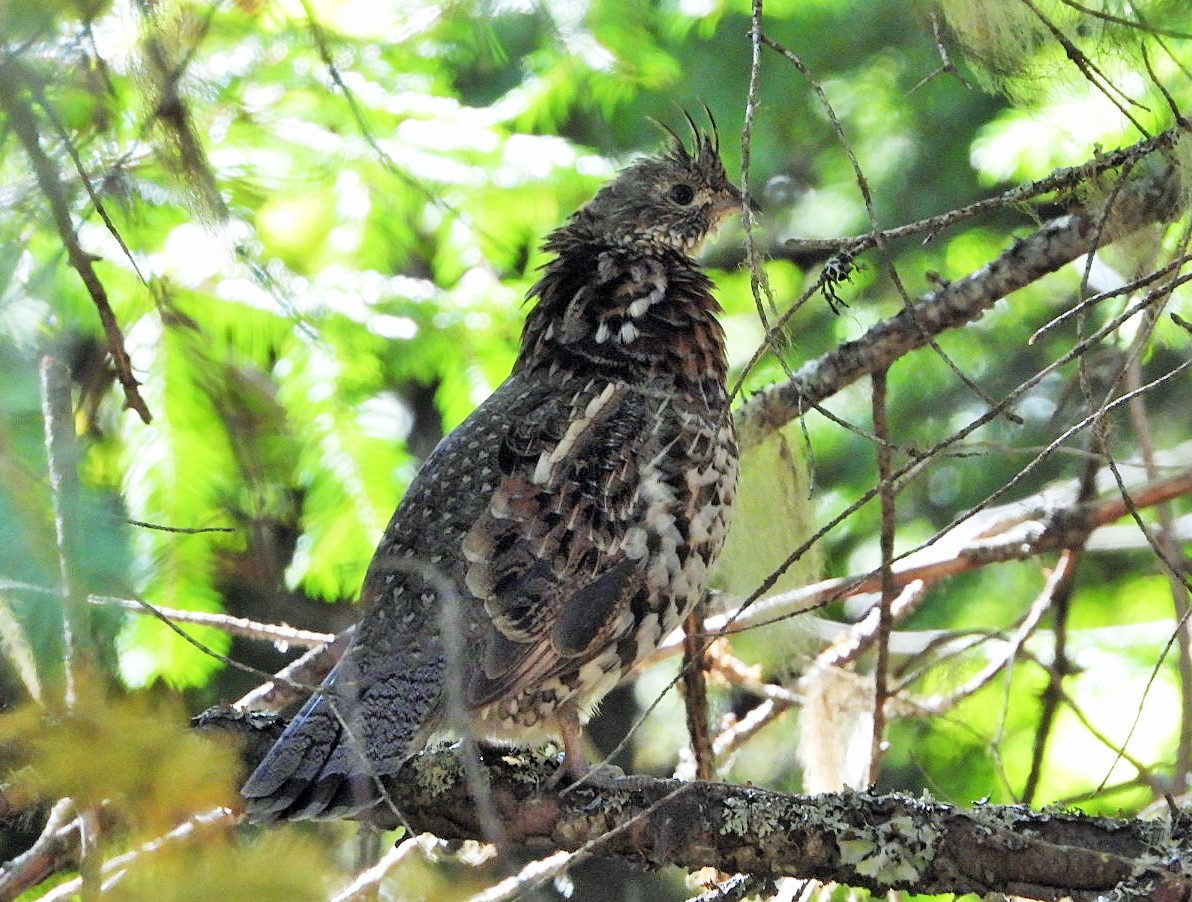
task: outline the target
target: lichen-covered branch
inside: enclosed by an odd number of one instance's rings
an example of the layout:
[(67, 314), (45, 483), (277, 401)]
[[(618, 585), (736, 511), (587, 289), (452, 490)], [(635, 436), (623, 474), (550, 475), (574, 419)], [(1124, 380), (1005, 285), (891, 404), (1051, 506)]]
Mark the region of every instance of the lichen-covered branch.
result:
[[(586, 847), (591, 854), (632, 859), (651, 866), (715, 867), (722, 871), (818, 879), (874, 889), (900, 888), (922, 893), (1005, 893), (1042, 899), (1089, 898), (1126, 887), (1157, 898), (1187, 899), (1192, 892), (1192, 877), (1167, 872), (1159, 866), (1160, 825), (1055, 814), (1040, 814), (994, 806), (961, 809), (923, 799), (853, 793), (803, 797), (726, 784), (628, 778), (560, 793), (543, 790), (551, 772), (497, 759), (490, 768), (491, 795), (511, 841), (571, 850)], [(394, 782), (394, 802), (415, 830), (426, 830), (444, 838), (483, 838), (464, 780), (449, 755), (420, 758)]]
[[(979, 805), (965, 809), (923, 798), (853, 792), (800, 796), (735, 785), (629, 777), (563, 789), (551, 787), (555, 761), (484, 751), (491, 803), (503, 825), (506, 841), (542, 849), (582, 850), (587, 855), (627, 859), (646, 866), (714, 867), (724, 872), (811, 878), (881, 891), (894, 887), (922, 893), (1002, 893), (1049, 900), (1067, 896), (1080, 901), (1107, 894), (1178, 902), (1192, 898), (1192, 840), (1185, 817), (1169, 822), (1099, 818), (1005, 806)], [(458, 756), (449, 749), (420, 754), (385, 784), (407, 827), (448, 839), (486, 839)], [(231, 711), (205, 714), (202, 725), (248, 737), (254, 750), (253, 733), (270, 729), (260, 717), (250, 720)], [(391, 829), (402, 821), (384, 804), (365, 817), (376, 825)]]
[(1175, 215), (1176, 176), (1172, 169), (1164, 168), (1157, 173), (1135, 179), (1114, 195), (1109, 210), (1099, 206), (1053, 220), (1028, 237), (1020, 240), (995, 260), (962, 279), (938, 287), (895, 315), (875, 325), (860, 338), (845, 343), (798, 369), (789, 380), (759, 392), (737, 409), (736, 416), (742, 447), (746, 448), (860, 378), (889, 367), (902, 356), (927, 344), (934, 336), (978, 319), (998, 300), (1087, 253), (1153, 223), (1165, 221)]
[[(1192, 897), (1192, 877), (1162, 868), (1164, 824), (1039, 813), (993, 805), (962, 809), (929, 800), (858, 793), (796, 796), (728, 784), (628, 778), (562, 792), (544, 789), (553, 769), (499, 759), (489, 763), (492, 798), (510, 841), (629, 859), (652, 866), (713, 867), (726, 872), (819, 879), (877, 890), (899, 888), (921, 893), (1004, 893), (1042, 899), (1087, 899), (1119, 889), (1172, 900)], [(484, 838), (459, 765), (448, 752), (418, 758), (393, 782), (394, 802), (412, 827), (445, 838)]]

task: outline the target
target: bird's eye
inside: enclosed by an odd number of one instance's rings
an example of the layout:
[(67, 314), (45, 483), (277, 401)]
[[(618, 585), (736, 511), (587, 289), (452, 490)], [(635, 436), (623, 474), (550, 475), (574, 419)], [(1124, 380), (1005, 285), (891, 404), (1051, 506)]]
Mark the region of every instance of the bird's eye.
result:
[(695, 195), (694, 189), (689, 185), (680, 183), (673, 186), (669, 192), (669, 198), (674, 202), (681, 206), (685, 206), (691, 203)]

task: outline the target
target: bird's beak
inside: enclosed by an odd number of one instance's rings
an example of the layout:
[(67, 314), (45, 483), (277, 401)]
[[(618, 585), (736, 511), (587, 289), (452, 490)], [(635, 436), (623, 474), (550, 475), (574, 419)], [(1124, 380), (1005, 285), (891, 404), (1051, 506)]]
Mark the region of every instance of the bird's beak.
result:
[(761, 212), (761, 206), (753, 196), (746, 197), (734, 186), (737, 195), (739, 207), (743, 207), (747, 205), (751, 212), (757, 213)]
[[(745, 199), (742, 193), (734, 186), (730, 186), (731, 191), (713, 204), (711, 212), (713, 221), (718, 222), (730, 215), (742, 212), (745, 205)], [(750, 198), (749, 205), (751, 210), (758, 210), (756, 203)]]

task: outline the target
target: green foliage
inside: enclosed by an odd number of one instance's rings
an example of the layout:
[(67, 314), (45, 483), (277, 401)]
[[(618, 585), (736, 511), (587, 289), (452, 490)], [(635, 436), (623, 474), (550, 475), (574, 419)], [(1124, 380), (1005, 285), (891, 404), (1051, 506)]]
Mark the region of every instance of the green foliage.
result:
[(105, 698), (93, 675), (79, 681), (80, 692), (70, 710), (49, 714), (39, 705), (27, 705), (0, 718), (0, 735), (14, 763), (13, 779), (5, 791), (16, 804), (72, 798), (80, 809), (112, 803), (147, 836), (170, 828), (191, 813), (231, 802), (235, 795), (232, 782), (238, 770), (234, 751), (190, 730), (175, 705), (156, 703), (149, 697)]
[(261, 836), (252, 841), (223, 835), (203, 836), (201, 841), (170, 845), (134, 863), (117, 885), (118, 897), (133, 902), (202, 902), (213, 899), (252, 899), (261, 902), (316, 902), (327, 898), (330, 882), (327, 876), (330, 864), (324, 848), (312, 838), (280, 832)]
[[(739, 597), (747, 597), (757, 587), (757, 574), (770, 572), (784, 563), (787, 557), (809, 538), (808, 525), (811, 521), (811, 493), (805, 455), (799, 451), (800, 436), (796, 425), (777, 432), (742, 456), (740, 490), (734, 515), (733, 536), (726, 545), (721, 563), (717, 570), (718, 580), (725, 590)], [(794, 566), (787, 568), (773, 586), (779, 591), (807, 583), (819, 571), (814, 548)]]

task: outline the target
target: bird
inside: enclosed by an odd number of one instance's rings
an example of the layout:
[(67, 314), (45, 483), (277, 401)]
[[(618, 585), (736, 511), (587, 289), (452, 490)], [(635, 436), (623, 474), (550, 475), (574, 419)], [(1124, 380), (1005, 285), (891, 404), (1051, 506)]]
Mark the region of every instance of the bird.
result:
[(714, 120), (702, 131), (687, 113), (691, 146), (667, 126), (665, 149), (631, 163), (544, 240), (548, 260), (526, 298), (531, 302), (510, 376), (428, 455), (386, 527), (362, 584), (362, 616), (343, 656), (242, 785), (245, 814), (257, 823), (354, 816), (385, 801), (382, 781), (428, 744), (464, 730), (473, 738), (515, 744), (562, 743), (562, 773), (588, 773), (581, 746), (582, 729), (603, 696), (680, 624), (702, 596), (729, 526), (736, 488), (739, 451), (729, 405), (725, 340), (711, 281), (691, 256), (724, 219), (741, 210), (745, 198), (724, 172)]

